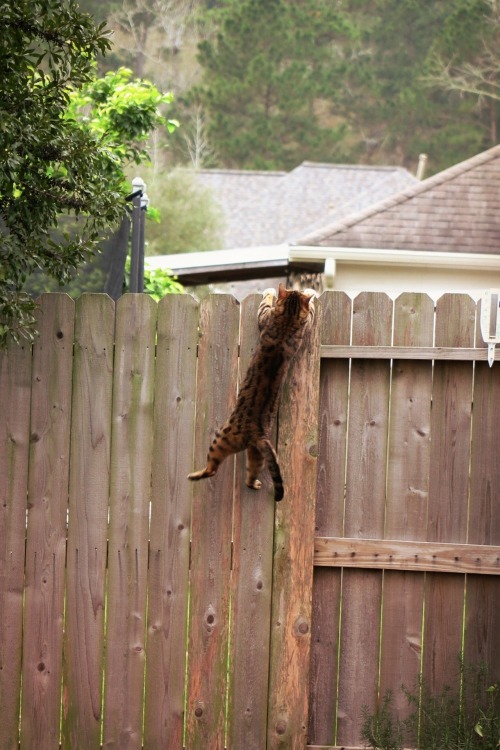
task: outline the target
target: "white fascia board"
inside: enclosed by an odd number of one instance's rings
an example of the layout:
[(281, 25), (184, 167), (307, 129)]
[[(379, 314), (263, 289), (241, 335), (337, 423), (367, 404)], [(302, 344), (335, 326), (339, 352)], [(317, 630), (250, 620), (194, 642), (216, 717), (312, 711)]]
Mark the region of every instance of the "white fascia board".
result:
[(235, 265), (254, 264), (260, 262), (280, 261), (287, 262), (289, 255), (289, 245), (275, 245), (273, 246), (261, 246), (235, 249), (229, 250), (209, 251), (156, 256), (146, 256), (145, 261), (146, 267), (152, 269), (163, 268), (175, 271), (180, 269), (209, 268)]
[(332, 259), (338, 263), (346, 262), (351, 264), (401, 266), (416, 266), (442, 268), (486, 270), (500, 271), (500, 254), (468, 253), (460, 253), (387, 249), (334, 247), (306, 246), (290, 246), (289, 261), (297, 263), (303, 261), (314, 262), (315, 260), (319, 263)]

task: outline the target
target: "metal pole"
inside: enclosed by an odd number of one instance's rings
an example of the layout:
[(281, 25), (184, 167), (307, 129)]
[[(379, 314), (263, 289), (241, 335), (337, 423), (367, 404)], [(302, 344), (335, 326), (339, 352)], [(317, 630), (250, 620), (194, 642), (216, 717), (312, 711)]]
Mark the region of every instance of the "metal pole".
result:
[(132, 213), (131, 261), (130, 276), (130, 282), (129, 286), (130, 292), (136, 293), (142, 291), (143, 285), (140, 280), (143, 275), (143, 269), (141, 273), (141, 223), (142, 213), (141, 206), (145, 183), (140, 177), (136, 177), (132, 182), (133, 192), (134, 196), (132, 202), (133, 206)]

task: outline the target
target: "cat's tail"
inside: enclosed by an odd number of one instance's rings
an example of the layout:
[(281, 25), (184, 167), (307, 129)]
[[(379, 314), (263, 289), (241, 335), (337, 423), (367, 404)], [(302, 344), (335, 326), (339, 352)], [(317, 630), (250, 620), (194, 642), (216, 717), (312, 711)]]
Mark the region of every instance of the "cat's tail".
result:
[(274, 485), (274, 501), (281, 501), (284, 496), (284, 487), (279, 465), (277, 459), (276, 453), (270, 441), (266, 438), (262, 438), (256, 445), (256, 446), (265, 459)]

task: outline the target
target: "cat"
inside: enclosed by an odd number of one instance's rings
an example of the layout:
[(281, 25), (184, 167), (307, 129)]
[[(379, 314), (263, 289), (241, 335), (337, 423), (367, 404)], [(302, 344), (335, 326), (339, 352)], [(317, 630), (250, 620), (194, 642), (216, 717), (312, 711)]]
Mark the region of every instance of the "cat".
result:
[(262, 486), (258, 476), (266, 462), (274, 485), (274, 500), (279, 501), (284, 497), (284, 486), (276, 454), (270, 440), (270, 433), (277, 410), (280, 391), (292, 360), (301, 346), (305, 334), (310, 328), (314, 320), (314, 299), (317, 293), (309, 288), (303, 292), (286, 290), (280, 283), (277, 298), (275, 289), (266, 289), (258, 309), (258, 323), (260, 334), (260, 341), (251, 359), (233, 411), (221, 430), (216, 432), (207, 456), (207, 466), (203, 469), (188, 475), (188, 480), (198, 480), (214, 476), (223, 460), (228, 456), (247, 449), (246, 486), (258, 490)]

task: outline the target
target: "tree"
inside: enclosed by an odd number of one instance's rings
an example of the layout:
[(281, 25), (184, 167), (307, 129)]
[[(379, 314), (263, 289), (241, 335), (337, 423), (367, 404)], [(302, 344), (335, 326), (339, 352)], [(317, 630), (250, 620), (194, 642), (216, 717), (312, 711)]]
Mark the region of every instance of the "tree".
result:
[[(94, 60), (97, 53), (103, 54), (110, 48), (104, 25), (97, 26), (91, 17), (80, 12), (74, 0), (24, 0), (14, 3), (0, 1), (1, 35), (0, 56), (2, 75), (0, 79), (0, 234), (1, 248), (0, 271), (0, 341), (4, 342), (9, 334), (15, 339), (32, 335), (34, 302), (29, 295), (20, 291), (26, 279), (34, 269), (40, 269), (59, 282), (67, 282), (82, 262), (92, 256), (104, 234), (119, 222), (125, 209), (126, 194), (123, 167), (127, 159), (140, 160), (145, 152), (142, 142), (144, 128), (160, 121), (157, 107), (144, 106), (133, 114), (125, 97), (113, 107), (108, 101), (111, 78), (91, 86), (95, 73)], [(102, 117), (96, 118), (80, 109), (92, 110), (92, 104), (102, 105)], [(124, 132), (131, 129), (135, 143), (123, 143)], [(143, 95), (148, 89), (140, 84), (139, 89)]]
[(208, 134), (220, 160), (227, 167), (245, 167), (261, 169), (294, 167), (302, 159), (305, 152), (310, 159), (332, 160), (340, 154), (338, 144), (344, 130), (333, 123), (321, 126), (318, 114), (318, 102), (323, 98), (327, 82), (334, 74), (338, 61), (337, 46), (353, 31), (336, 3), (319, 0), (227, 0), (214, 12), (220, 29), (213, 40), (208, 39), (199, 45), (199, 61), (203, 69), (203, 83), (191, 92), (189, 101), (202, 104), (209, 118)]
[[(3, 71), (0, 80), (1, 133), (0, 148), (0, 236), (2, 251), (0, 273), (0, 335), (4, 340), (9, 330), (16, 339), (26, 333), (32, 321), (33, 301), (19, 290), (33, 268), (41, 267), (60, 281), (93, 250), (104, 226), (117, 222), (124, 207), (119, 183), (108, 178), (111, 159), (108, 149), (102, 147), (96, 135), (65, 116), (71, 88), (81, 86), (93, 77), (92, 61), (97, 52), (103, 52), (110, 46), (103, 27), (98, 27), (90, 17), (80, 12), (72, 0), (20, 0), (20, 2), (0, 2), (1, 33), (0, 62)], [(67, 232), (60, 244), (52, 237), (61, 213), (79, 219), (71, 237)]]
[[(349, 0), (347, 8), (358, 33), (343, 49), (343, 64), (339, 71), (341, 87), (332, 87), (330, 98), (335, 100), (335, 111), (348, 121), (350, 128), (351, 158), (376, 163), (399, 163), (411, 168), (416, 166), (419, 153), (423, 151), (429, 154), (432, 167), (437, 171), (481, 149), (483, 133), (474, 108), (460, 97), (441, 90), (432, 91), (422, 83), (433, 51), (442, 44), (451, 19), (458, 7), (474, 0), (436, 0), (432, 3), (419, 3), (412, 0), (372, 0), (369, 4), (356, 0)], [(469, 43), (465, 33), (460, 39), (456, 38), (457, 50)]]
[(498, 141), (500, 86), (500, 0), (462, 0), (448, 20), (439, 43), (432, 51), (427, 72), (423, 79), (430, 88), (452, 92), (458, 92), (460, 96), (476, 104), (488, 136), (489, 145), (496, 145)]

